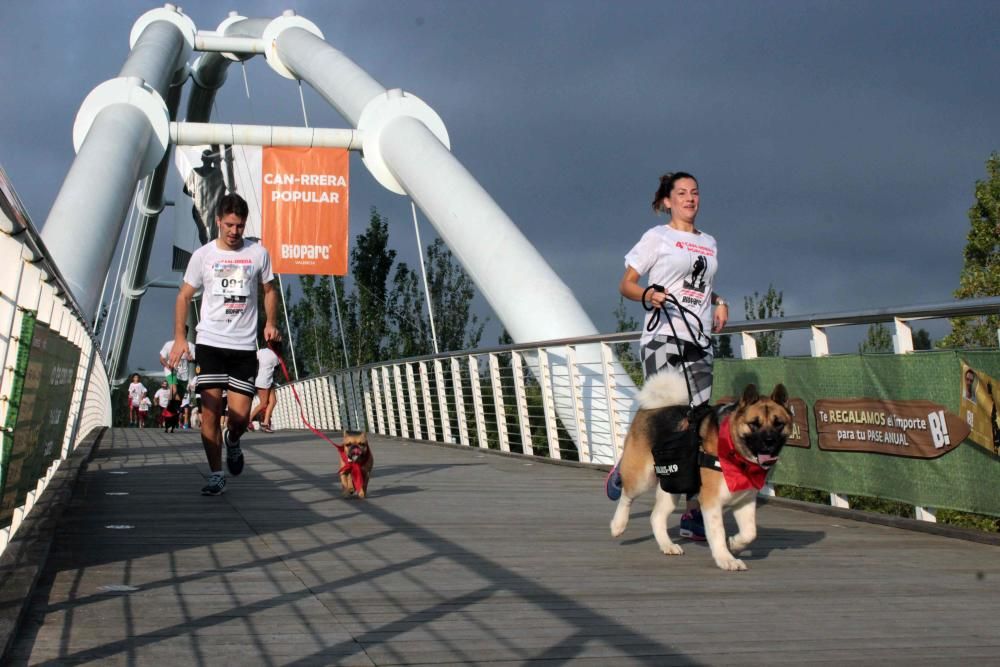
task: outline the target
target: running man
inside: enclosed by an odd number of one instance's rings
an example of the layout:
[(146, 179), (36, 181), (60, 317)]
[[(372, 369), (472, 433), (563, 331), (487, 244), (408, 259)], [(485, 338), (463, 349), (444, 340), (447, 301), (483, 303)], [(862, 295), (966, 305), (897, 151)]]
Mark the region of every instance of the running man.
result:
[[(210, 471), (208, 482), (202, 489), (202, 495), (221, 495), (226, 484), (222, 463), (222, 447), (225, 443), (227, 468), (233, 476), (240, 475), (244, 466), (244, 458), (239, 442), (247, 427), (257, 372), (256, 342), (258, 290), (262, 288), (266, 321), (263, 333), (265, 342), (281, 339), (277, 327), (278, 293), (274, 286), (270, 258), (263, 245), (243, 240), (243, 236), (249, 211), (246, 201), (237, 194), (227, 194), (220, 200), (216, 219), (220, 236), (192, 253), (175, 305), (175, 337), (168, 364), (176, 368), (187, 349), (185, 323), (190, 302), (198, 289), (203, 288), (200, 321), (196, 328), (197, 388), (201, 401), (201, 436)], [(227, 429), (222, 429), (220, 419), (228, 405)]]

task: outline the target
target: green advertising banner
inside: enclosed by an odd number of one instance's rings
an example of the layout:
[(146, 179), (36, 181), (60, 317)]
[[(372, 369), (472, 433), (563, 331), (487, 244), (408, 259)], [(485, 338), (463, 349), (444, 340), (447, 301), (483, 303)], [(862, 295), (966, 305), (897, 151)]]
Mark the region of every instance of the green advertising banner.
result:
[(60, 457), (80, 358), (80, 350), (46, 325), (36, 321), (33, 313), (25, 312), (24, 316), (7, 425), (13, 432), (4, 435), (3, 458), (0, 468), (0, 527), (9, 525), (15, 508), (23, 504), (29, 492), (34, 489), (53, 461)]
[(833, 493), (879, 497), (920, 506), (959, 510), (1000, 516), (1000, 459), (994, 449), (983, 447), (968, 437), (975, 424), (968, 410), (962, 410), (964, 371), (971, 367), (985, 375), (1000, 377), (1000, 351), (935, 351), (901, 355), (841, 355), (817, 358), (765, 358), (750, 360), (718, 359), (715, 363), (713, 399), (740, 395), (747, 383), (755, 383), (761, 392), (769, 394), (776, 383), (784, 383), (791, 397), (805, 403), (811, 447), (785, 447), (770, 482), (805, 487)]

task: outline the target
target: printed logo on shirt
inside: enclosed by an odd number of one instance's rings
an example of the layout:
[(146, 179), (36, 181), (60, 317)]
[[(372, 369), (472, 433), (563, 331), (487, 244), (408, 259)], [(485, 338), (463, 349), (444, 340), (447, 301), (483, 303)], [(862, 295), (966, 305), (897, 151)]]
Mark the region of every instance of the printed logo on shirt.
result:
[(698, 255), (692, 266), (690, 276), (683, 281), (683, 285), (685, 293), (689, 290), (696, 292), (699, 296), (703, 296), (706, 289), (705, 276), (708, 266), (707, 258), (703, 255)]
[(675, 246), (680, 249), (686, 250), (690, 252), (706, 256), (707, 257), (714, 257), (715, 253), (714, 249), (709, 247), (690, 242), (682, 241), (676, 241)]

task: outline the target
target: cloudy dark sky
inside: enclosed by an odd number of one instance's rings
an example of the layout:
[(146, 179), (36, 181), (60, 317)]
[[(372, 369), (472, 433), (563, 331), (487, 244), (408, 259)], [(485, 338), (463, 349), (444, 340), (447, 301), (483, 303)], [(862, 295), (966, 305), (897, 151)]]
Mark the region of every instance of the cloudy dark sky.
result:
[[(947, 301), (958, 282), (974, 182), (983, 176), (986, 157), (1000, 146), (1000, 59), (994, 30), (1000, 23), (1000, 2), (817, 2), (511, 1), (414, 0), (345, 2), (250, 2), (231, 7), (214, 3), (183, 5), (200, 29), (214, 29), (232, 7), (247, 16), (274, 16), (289, 7), (318, 24), (329, 41), (386, 86), (412, 91), (437, 110), (449, 129), (453, 152), (491, 194), (573, 290), (600, 330), (612, 330), (623, 255), (646, 228), (665, 221), (652, 215), (649, 204), (660, 173), (682, 169), (698, 175), (703, 199), (698, 224), (719, 240), (721, 268), (716, 289), (735, 303), (732, 318), (742, 320), (742, 296), (774, 286), (783, 291), (787, 315)], [(37, 225), (42, 225), (73, 157), (70, 132), (78, 105), (95, 85), (116, 76), (126, 56), (131, 25), (150, 6), (132, 2), (65, 2), (9, 0), (0, 4), (1, 159)], [(246, 101), (240, 68), (234, 66), (218, 105), (218, 121), (300, 125), (302, 118), (296, 84), (275, 75), (260, 57), (246, 65), (252, 100)], [(405, 260), (415, 259), (408, 200), (380, 189), (356, 157), (352, 161), (352, 235), (364, 229), (370, 205), (392, 220), (391, 241)], [(170, 332), (163, 292), (145, 301), (130, 366), (155, 367), (155, 351)], [(345, 123), (309, 89), (305, 98), (312, 126), (343, 127)], [(151, 274), (166, 276), (172, 213), (162, 221)], [(180, 199), (175, 181), (167, 197)]]

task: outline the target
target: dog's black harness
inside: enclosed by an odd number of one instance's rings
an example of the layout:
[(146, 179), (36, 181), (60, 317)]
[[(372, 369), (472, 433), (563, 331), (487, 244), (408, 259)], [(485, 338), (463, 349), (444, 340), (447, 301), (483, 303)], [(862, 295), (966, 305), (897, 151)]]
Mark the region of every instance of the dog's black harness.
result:
[[(693, 405), (692, 380), (689, 376), (687, 362), (700, 359), (704, 352), (711, 347), (711, 338), (705, 332), (700, 318), (683, 306), (672, 293), (665, 298), (677, 308), (693, 342), (705, 338), (706, 344), (690, 343), (679, 338), (671, 318), (667, 318), (674, 340), (678, 341), (683, 361), (681, 365), (689, 395), (689, 406), (686, 414), (687, 428), (679, 431), (672, 431), (659, 436), (652, 449), (654, 468), (662, 489), (669, 493), (695, 494), (700, 490), (701, 482), (699, 467), (702, 463), (700, 426), (703, 419), (714, 410), (706, 403), (697, 406)], [(644, 290), (641, 302), (646, 311), (655, 311), (646, 327), (651, 333), (658, 327), (662, 309), (647, 305), (647, 297), (650, 291), (664, 292), (664, 286), (651, 284)], [(688, 315), (693, 316), (698, 328), (697, 333), (690, 324)]]

